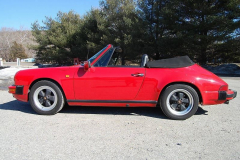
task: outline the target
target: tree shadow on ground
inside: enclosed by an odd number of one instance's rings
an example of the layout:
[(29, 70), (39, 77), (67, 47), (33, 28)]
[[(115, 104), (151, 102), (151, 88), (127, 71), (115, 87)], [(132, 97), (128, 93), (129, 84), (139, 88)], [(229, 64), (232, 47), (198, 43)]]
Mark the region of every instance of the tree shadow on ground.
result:
[[(146, 116), (155, 118), (168, 119), (163, 113), (159, 107), (154, 108), (148, 107), (134, 107), (130, 108), (122, 107), (94, 107), (74, 106), (69, 106), (65, 105), (63, 109), (58, 113), (63, 114), (97, 114), (116, 115), (125, 115), (142, 116)], [(36, 113), (31, 107), (29, 103), (28, 103), (15, 100), (0, 105), (0, 110), (7, 110), (18, 111), (30, 114), (36, 114)], [(199, 106), (198, 111), (197, 109), (196, 115), (207, 115), (207, 111), (203, 109)]]

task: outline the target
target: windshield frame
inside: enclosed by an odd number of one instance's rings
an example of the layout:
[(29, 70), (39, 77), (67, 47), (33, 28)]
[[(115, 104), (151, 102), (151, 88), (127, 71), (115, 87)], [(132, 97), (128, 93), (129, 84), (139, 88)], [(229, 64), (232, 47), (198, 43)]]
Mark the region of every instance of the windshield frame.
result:
[(91, 66), (92, 66), (100, 59), (102, 55), (108, 51), (112, 46), (111, 44), (108, 45), (101, 50), (93, 56), (87, 60), (90, 62)]

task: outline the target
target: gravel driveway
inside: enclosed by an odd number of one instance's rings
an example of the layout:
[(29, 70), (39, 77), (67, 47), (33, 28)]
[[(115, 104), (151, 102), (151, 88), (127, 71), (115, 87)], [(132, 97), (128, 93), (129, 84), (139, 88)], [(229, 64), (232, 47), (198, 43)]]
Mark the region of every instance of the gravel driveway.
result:
[[(0, 90), (0, 159), (79, 159), (132, 159), (136, 160), (145, 159), (212, 159), (240, 159), (240, 95), (228, 105), (205, 106), (201, 106), (196, 114), (192, 117), (184, 121), (168, 120), (158, 108), (115, 108), (81, 107), (66, 107), (59, 113), (53, 116), (43, 116), (35, 114), (28, 103), (17, 101), (6, 91)], [(240, 94), (240, 77), (232, 77), (222, 78), (229, 84), (230, 88), (237, 90)]]

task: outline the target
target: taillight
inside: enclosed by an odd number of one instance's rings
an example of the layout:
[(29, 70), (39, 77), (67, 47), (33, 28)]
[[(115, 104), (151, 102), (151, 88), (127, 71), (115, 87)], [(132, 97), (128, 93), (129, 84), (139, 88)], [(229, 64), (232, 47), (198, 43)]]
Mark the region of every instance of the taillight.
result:
[(219, 91), (227, 91), (228, 89), (228, 85), (222, 85), (219, 89)]

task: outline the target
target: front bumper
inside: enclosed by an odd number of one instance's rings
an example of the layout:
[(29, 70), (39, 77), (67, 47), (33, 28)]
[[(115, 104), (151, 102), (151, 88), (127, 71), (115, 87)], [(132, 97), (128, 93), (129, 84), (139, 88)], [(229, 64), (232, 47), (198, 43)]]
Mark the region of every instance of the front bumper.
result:
[(8, 87), (9, 89), (9, 93), (21, 95), (23, 94), (23, 90), (24, 86), (18, 85), (13, 85)]
[(8, 92), (14, 95), (12, 96), (14, 97), (18, 100), (25, 102), (29, 101), (28, 100), (28, 86), (18, 85), (13, 85), (8, 87), (9, 89), (9, 91)]
[(228, 101), (235, 98), (237, 95), (237, 91), (229, 89), (228, 91), (219, 91), (218, 101), (219, 100), (224, 100)]

